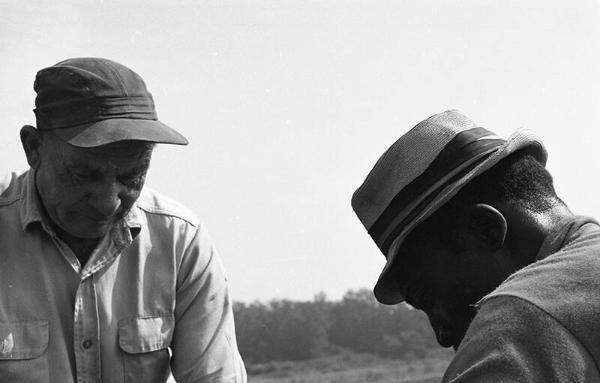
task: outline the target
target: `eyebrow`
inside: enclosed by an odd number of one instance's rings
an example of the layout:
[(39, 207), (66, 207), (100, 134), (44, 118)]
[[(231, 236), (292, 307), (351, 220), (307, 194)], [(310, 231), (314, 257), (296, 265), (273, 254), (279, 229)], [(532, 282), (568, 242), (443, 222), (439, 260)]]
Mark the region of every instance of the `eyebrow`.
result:
[[(77, 172), (92, 173), (102, 173), (102, 169), (98, 168), (91, 167), (87, 164), (75, 163), (68, 163), (66, 165), (69, 171), (73, 172), (73, 171)], [(120, 172), (121, 168), (117, 169), (119, 175), (127, 174), (126, 175), (144, 172), (148, 170), (150, 161), (144, 161), (144, 163), (133, 168), (127, 170), (123, 172)]]

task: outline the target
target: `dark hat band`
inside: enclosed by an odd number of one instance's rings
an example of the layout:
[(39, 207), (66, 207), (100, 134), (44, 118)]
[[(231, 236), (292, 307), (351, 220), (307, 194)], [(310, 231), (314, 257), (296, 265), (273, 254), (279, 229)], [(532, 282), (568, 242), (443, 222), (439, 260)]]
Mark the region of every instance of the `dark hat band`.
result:
[[(442, 186), (435, 189), (439, 190), (458, 176), (467, 172), (475, 166), (485, 160), (487, 156), (503, 145), (506, 141), (499, 138), (484, 138), (488, 136), (497, 137), (492, 133), (483, 128), (474, 128), (462, 132), (456, 135), (444, 148), (422, 174), (417, 177), (412, 181), (397, 194), (369, 230), (370, 235), (385, 256), (393, 241), (406, 225), (420, 210), (419, 206), (424, 206), (423, 203), (435, 197), (436, 191), (432, 192), (411, 211), (406, 211), (410, 205), (434, 187), (436, 182), (443, 178), (447, 174), (455, 173), (458, 169), (460, 173), (454, 176)], [(401, 213), (405, 218), (398, 223), (396, 222)], [(472, 159), (478, 159), (473, 163), (465, 164)]]
[(130, 96), (126, 97), (118, 97), (86, 99), (64, 103), (58, 103), (46, 104), (42, 107), (34, 109), (39, 128), (43, 130), (49, 130), (73, 127), (102, 120), (118, 118), (156, 120), (157, 118), (152, 98), (145, 96)]

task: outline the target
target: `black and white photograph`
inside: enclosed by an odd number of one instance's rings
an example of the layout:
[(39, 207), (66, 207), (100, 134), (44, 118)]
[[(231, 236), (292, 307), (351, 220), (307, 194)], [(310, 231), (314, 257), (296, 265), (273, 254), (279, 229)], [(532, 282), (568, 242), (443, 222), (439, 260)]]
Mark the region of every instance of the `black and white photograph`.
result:
[(600, 159), (600, 1), (434, 0), (0, 0), (0, 383), (435, 383), (515, 382), (600, 383)]

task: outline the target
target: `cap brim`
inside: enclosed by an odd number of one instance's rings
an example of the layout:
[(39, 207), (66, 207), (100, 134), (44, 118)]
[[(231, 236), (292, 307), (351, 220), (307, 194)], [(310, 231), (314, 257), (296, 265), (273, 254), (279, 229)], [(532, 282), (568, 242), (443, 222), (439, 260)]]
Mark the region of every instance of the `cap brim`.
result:
[(547, 153), (542, 143), (534, 134), (527, 130), (521, 129), (516, 132), (495, 152), (464, 176), (447, 186), (434, 198), (429, 202), (410, 224), (405, 227), (391, 245), (387, 255), (387, 260), (374, 289), (374, 294), (379, 303), (390, 305), (396, 304), (405, 300), (400, 286), (401, 282), (398, 278), (398, 256), (401, 244), (408, 234), (419, 224), (430, 216), (453, 197), (470, 181), (487, 170), (512, 153), (526, 148), (545, 166), (547, 158)]
[(115, 119), (106, 119), (91, 123), (69, 128), (56, 129), (51, 130), (63, 140), (74, 146), (81, 147), (95, 147), (120, 141), (131, 140), (137, 140), (149, 142), (182, 145), (187, 145), (188, 141), (185, 137), (173, 129), (159, 121), (155, 120), (139, 119), (113, 118)]

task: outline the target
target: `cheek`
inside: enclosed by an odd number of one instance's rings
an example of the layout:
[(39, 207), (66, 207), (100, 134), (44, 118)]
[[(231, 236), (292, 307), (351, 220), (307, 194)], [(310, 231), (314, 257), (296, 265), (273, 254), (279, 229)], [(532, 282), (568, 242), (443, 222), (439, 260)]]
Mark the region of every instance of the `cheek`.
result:
[(80, 211), (82, 206), (86, 198), (87, 193), (78, 189), (70, 188), (64, 187), (66, 188), (56, 188), (53, 192), (53, 196), (52, 196), (55, 209), (60, 212), (67, 213), (71, 213), (75, 212)]
[(428, 313), (432, 326), (436, 331), (440, 328), (444, 328), (448, 331), (451, 331), (454, 338), (462, 338), (468, 326), (475, 315), (476, 311), (474, 307), (461, 297), (448, 295), (445, 297), (440, 297), (440, 300)]
[(484, 293), (467, 281), (461, 281), (458, 277), (453, 281), (448, 280), (438, 298), (438, 305), (439, 317), (447, 323), (451, 323), (453, 328), (460, 333), (465, 331), (467, 327), (476, 313), (476, 309), (473, 305), (483, 297)]
[(85, 192), (74, 186), (60, 182), (56, 182), (55, 179), (44, 177), (39, 177), (37, 180), (39, 183), (38, 189), (42, 198), (45, 207), (49, 210), (61, 210), (66, 209), (84, 198)]
[(467, 275), (456, 264), (452, 265), (446, 264), (441, 265), (436, 275), (430, 277), (430, 281), (435, 302), (438, 309), (446, 317), (461, 317), (471, 310), (469, 306), (479, 300), (478, 296), (480, 292), (473, 283), (473, 276)]
[(51, 168), (52, 167), (43, 167), (38, 172), (36, 182), (40, 182), (45, 194), (53, 197), (54, 200), (67, 202), (80, 199), (87, 193), (86, 188), (79, 184), (76, 184), (73, 180), (64, 170)]

